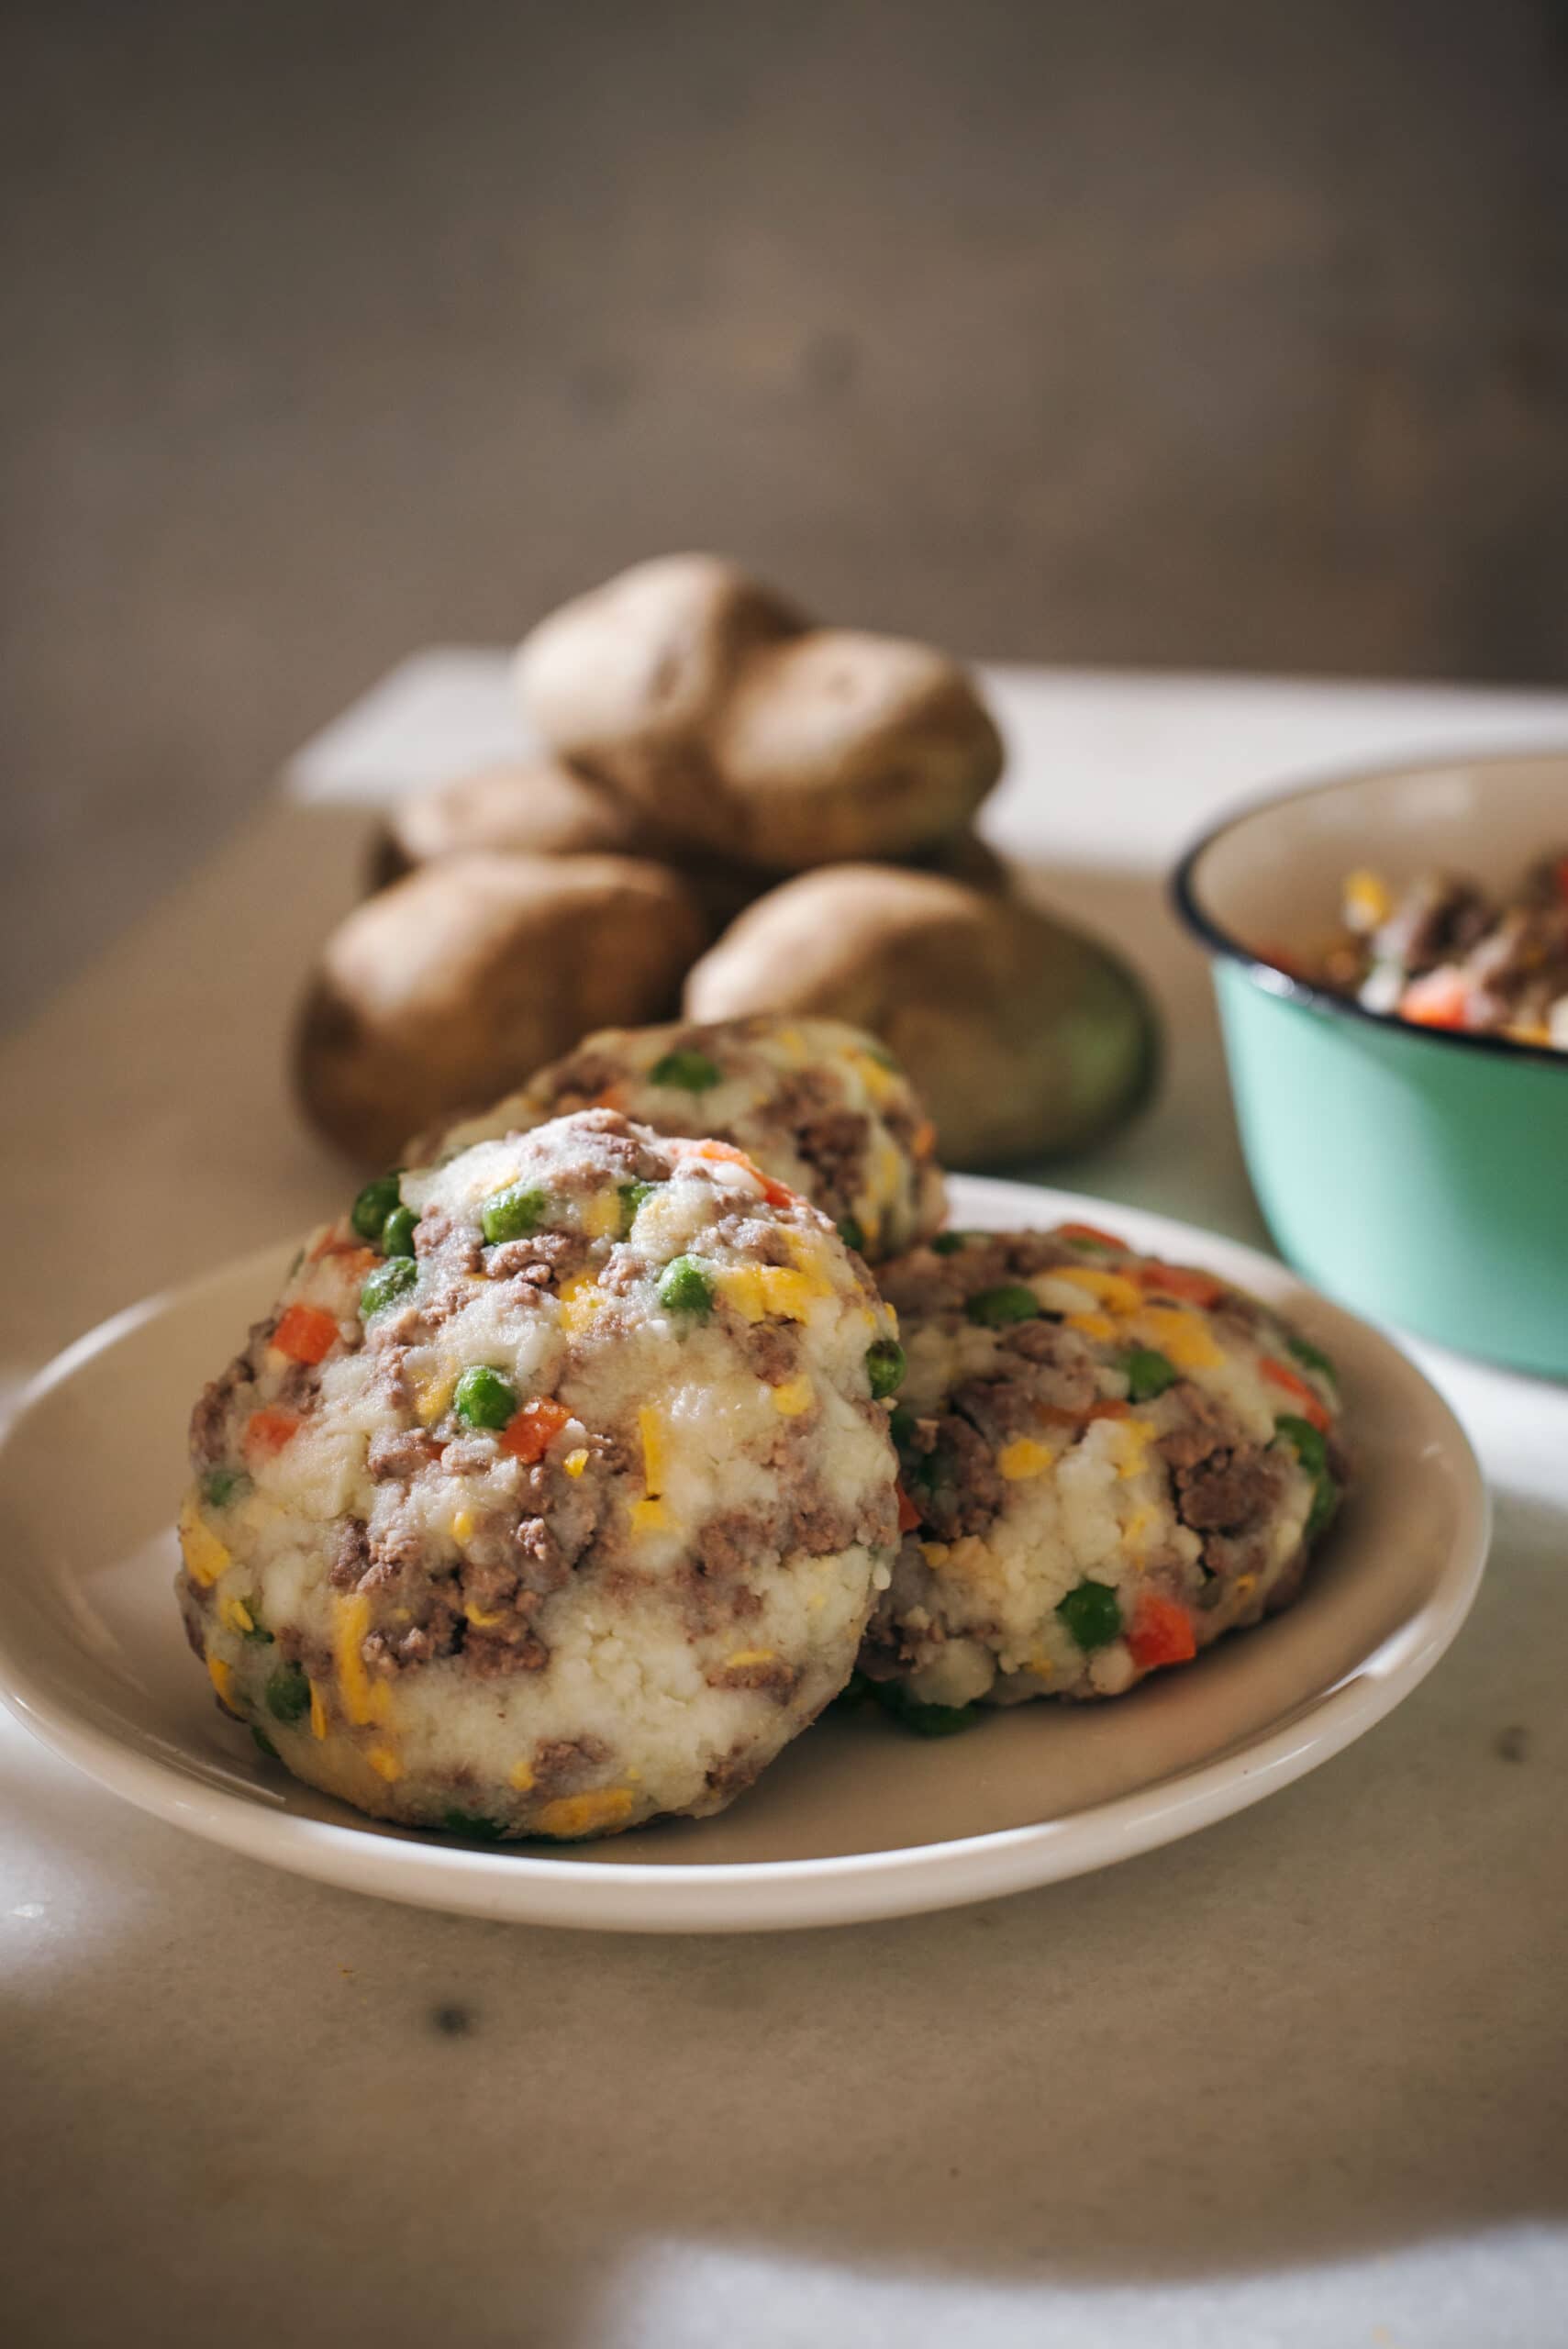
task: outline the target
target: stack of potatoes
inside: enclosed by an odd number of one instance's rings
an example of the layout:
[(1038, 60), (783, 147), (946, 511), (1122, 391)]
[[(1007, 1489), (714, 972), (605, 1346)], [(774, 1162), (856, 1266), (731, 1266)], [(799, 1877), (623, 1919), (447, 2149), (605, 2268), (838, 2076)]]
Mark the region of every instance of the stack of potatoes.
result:
[(515, 676), (524, 715), (550, 754), (533, 763), (466, 777), (399, 806), (376, 847), (373, 894), (329, 939), (304, 1004), (295, 1058), (300, 1096), (316, 1125), (358, 1160), (385, 1164), (412, 1133), (494, 1101), (592, 1030), (686, 1016), (705, 1022), (768, 1010), (838, 1017), (881, 1035), (929, 1102), (947, 1164), (1006, 1163), (1083, 1147), (1139, 1105), (1155, 1063), (1155, 1028), (1140, 986), (1116, 956), (1019, 900), (972, 824), (1004, 764), (999, 732), (966, 671), (933, 648), (862, 632), (817, 627), (724, 560), (692, 554), (642, 563), (547, 618), (521, 644)]

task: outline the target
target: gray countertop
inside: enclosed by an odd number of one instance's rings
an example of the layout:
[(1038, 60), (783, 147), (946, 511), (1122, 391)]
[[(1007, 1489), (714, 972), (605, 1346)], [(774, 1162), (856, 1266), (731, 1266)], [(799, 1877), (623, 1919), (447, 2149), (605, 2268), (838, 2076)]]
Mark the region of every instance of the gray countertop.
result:
[[(703, 1941), (548, 1933), (398, 1909), (264, 1870), (139, 1815), (0, 1721), (0, 1941), (5, 1979), (4, 2300), (18, 2343), (518, 2343), (607, 2349), (951, 2343), (1537, 2349), (1562, 2340), (1568, 2290), (1563, 1660), (1568, 1646), (1568, 1396), (1429, 1353), (1422, 1357), (1469, 1422), (1498, 1495), (1498, 1540), (1474, 1615), (1447, 1660), (1385, 1725), (1307, 1780), (1195, 1839), (1096, 1876), (991, 1905), (872, 1928)], [(302, 761), (290, 793), (0, 1053), (13, 1135), (0, 1183), (11, 1247), (6, 1366), (17, 1375), (104, 1312), (325, 1212), (344, 1177), (285, 1108), (281, 1050), (302, 957), (352, 890), (370, 796), (463, 759), (507, 724), (495, 662), (476, 656), (410, 671)], [(1075, 908), (1113, 918), (1160, 989), (1175, 1033), (1171, 1085), (1153, 1118), (1056, 1179), (1258, 1236), (1229, 1123), (1202, 966), (1168, 925), (1155, 874), (1174, 840), (1241, 785), (1363, 748), (1568, 734), (1568, 702), (1181, 680), (1071, 679), (1009, 672), (996, 682), (1018, 775), (995, 812), (998, 841), (1069, 873)]]

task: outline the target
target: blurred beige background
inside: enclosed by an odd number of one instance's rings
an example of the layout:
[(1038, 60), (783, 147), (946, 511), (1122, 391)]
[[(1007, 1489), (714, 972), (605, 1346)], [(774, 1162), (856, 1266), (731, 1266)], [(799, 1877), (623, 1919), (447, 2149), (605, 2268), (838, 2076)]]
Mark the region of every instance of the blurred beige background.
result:
[(1568, 15), (1550, 0), (1003, 0), (445, 6), (215, 0), (13, 0), (0, 18), (4, 763), (6, 853), (0, 881), (0, 994), (12, 1019), (229, 828), (283, 755), (408, 650), (431, 640), (509, 639), (554, 599), (641, 554), (698, 542), (731, 550), (828, 613), (1013, 659), (1548, 682), (1568, 676)]

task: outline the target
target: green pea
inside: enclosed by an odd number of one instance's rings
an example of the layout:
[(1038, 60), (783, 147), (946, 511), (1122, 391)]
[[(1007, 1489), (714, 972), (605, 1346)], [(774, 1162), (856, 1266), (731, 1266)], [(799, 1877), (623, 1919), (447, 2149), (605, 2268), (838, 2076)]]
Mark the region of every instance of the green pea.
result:
[(380, 1176), (364, 1187), (355, 1200), (350, 1216), (354, 1230), (364, 1240), (373, 1242), (379, 1240), (388, 1218), (400, 1202), (399, 1173), (394, 1171)]
[(900, 1075), (904, 1073), (901, 1063), (887, 1048), (874, 1041), (868, 1041), (862, 1047), (865, 1056), (887, 1072)]
[(657, 1292), (660, 1303), (668, 1310), (706, 1317), (712, 1310), (713, 1290), (709, 1278), (696, 1260), (687, 1254), (673, 1260), (666, 1267), (659, 1282)]
[(532, 1235), (548, 1208), (548, 1194), (542, 1189), (516, 1183), (495, 1193), (485, 1204), (481, 1219), (485, 1241), (495, 1243)]
[(853, 1216), (848, 1216), (839, 1220), (837, 1227), (840, 1236), (847, 1247), (863, 1255), (866, 1245), (865, 1232), (860, 1222)]
[(654, 1085), (677, 1088), (693, 1093), (700, 1093), (717, 1086), (723, 1081), (721, 1072), (714, 1063), (700, 1052), (691, 1050), (675, 1050), (662, 1056), (649, 1072), (648, 1081)]
[(1135, 1404), (1153, 1400), (1178, 1382), (1179, 1373), (1164, 1353), (1150, 1349), (1136, 1349), (1122, 1359), (1121, 1366), (1129, 1378), (1129, 1399)]
[(919, 1701), (897, 1683), (873, 1683), (870, 1691), (883, 1709), (916, 1735), (929, 1738), (942, 1738), (961, 1732), (976, 1725), (982, 1717), (982, 1709), (974, 1704), (954, 1707)]
[(417, 1211), (401, 1203), (388, 1216), (383, 1228), (382, 1238), (383, 1252), (389, 1258), (411, 1258), (416, 1254), (414, 1234), (419, 1220)]
[(867, 1352), (865, 1361), (873, 1398), (880, 1400), (894, 1395), (906, 1374), (906, 1361), (904, 1350), (895, 1340), (877, 1341)]
[(1330, 1358), (1321, 1350), (1306, 1339), (1292, 1336), (1286, 1342), (1287, 1352), (1302, 1365), (1323, 1375), (1334, 1386), (1338, 1386), (1338, 1374)]
[(1305, 1526), (1305, 1536), (1309, 1541), (1314, 1540), (1329, 1527), (1337, 1512), (1341, 1497), (1340, 1489), (1332, 1477), (1325, 1472), (1317, 1477), (1313, 1499)]
[(955, 1708), (907, 1699), (898, 1715), (905, 1727), (925, 1738), (946, 1738), (977, 1726), (982, 1717), (982, 1708), (973, 1704)]
[(274, 1762), (280, 1758), (277, 1749), (271, 1740), (260, 1727), (253, 1724), (250, 1727), (250, 1733), (257, 1747), (263, 1755)]
[(932, 1239), (929, 1244), (933, 1252), (944, 1257), (956, 1253), (967, 1244), (969, 1234), (956, 1230), (947, 1230), (939, 1233)]
[(515, 1388), (490, 1365), (474, 1365), (462, 1372), (453, 1394), (453, 1410), (471, 1427), (491, 1430), (503, 1429), (518, 1410), (518, 1397)]
[(916, 1416), (905, 1407), (897, 1406), (892, 1414), (889, 1422), (890, 1431), (895, 1444), (903, 1450), (914, 1440), (917, 1430)]
[(621, 1207), (621, 1219), (620, 1231), (623, 1238), (629, 1235), (643, 1204), (651, 1194), (661, 1186), (653, 1182), (637, 1181), (617, 1186), (617, 1193)]
[(311, 1704), (310, 1684), (303, 1669), (295, 1663), (280, 1664), (268, 1678), (264, 1691), (265, 1704), (274, 1718), (286, 1724), (297, 1723), (308, 1711)]
[(1087, 1653), (1110, 1643), (1120, 1636), (1122, 1629), (1121, 1609), (1114, 1588), (1086, 1577), (1057, 1605), (1055, 1612), (1081, 1649)]
[(200, 1489), (203, 1499), (209, 1507), (221, 1508), (229, 1506), (245, 1497), (251, 1488), (251, 1479), (244, 1471), (227, 1466), (219, 1466), (207, 1471), (201, 1479)]
[(966, 1302), (965, 1310), (968, 1319), (976, 1325), (995, 1329), (1020, 1323), (1041, 1316), (1043, 1310), (1032, 1291), (1020, 1285), (1003, 1285), (973, 1294)]
[(484, 1815), (472, 1813), (454, 1808), (443, 1811), (441, 1825), (446, 1831), (477, 1841), (497, 1842), (503, 1839), (504, 1830), (500, 1825)]
[(956, 1464), (952, 1451), (940, 1444), (922, 1456), (910, 1471), (911, 1479), (929, 1491), (941, 1485), (955, 1483)]
[(1321, 1431), (1304, 1418), (1287, 1414), (1275, 1419), (1276, 1435), (1289, 1443), (1295, 1450), (1304, 1468), (1315, 1477), (1322, 1475), (1327, 1469), (1327, 1446)]
[(417, 1264), (410, 1257), (391, 1257), (368, 1276), (360, 1292), (360, 1310), (362, 1318), (368, 1319), (395, 1304), (415, 1286), (417, 1277)]

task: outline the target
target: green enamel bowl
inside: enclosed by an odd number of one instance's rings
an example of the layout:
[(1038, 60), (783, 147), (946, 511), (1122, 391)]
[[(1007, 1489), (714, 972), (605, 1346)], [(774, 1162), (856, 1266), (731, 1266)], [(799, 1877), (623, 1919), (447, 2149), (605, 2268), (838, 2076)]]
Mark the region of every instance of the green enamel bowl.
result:
[(1270, 952), (1307, 952), (1335, 929), (1342, 879), (1352, 868), (1371, 867), (1395, 888), (1433, 866), (1473, 875), (1500, 898), (1540, 855), (1568, 846), (1568, 751), (1540, 755), (1474, 758), (1345, 775), (1240, 809), (1196, 841), (1177, 868), (1173, 885), (1179, 913), (1210, 954), (1242, 1144), (1261, 1208), (1280, 1251), (1310, 1282), (1354, 1307), (1458, 1349), (1536, 1373), (1568, 1378), (1568, 1054), (1492, 1038), (1429, 1030), (1376, 1014), (1294, 977), (1269, 961)]

